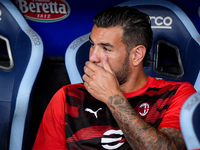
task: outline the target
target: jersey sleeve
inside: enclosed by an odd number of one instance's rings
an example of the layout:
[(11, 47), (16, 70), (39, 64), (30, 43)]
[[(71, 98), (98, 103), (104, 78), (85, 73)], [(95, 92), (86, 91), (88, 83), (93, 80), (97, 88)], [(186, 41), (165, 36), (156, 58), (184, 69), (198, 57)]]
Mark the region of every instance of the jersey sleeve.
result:
[(65, 96), (63, 88), (60, 89), (60, 90), (56, 92), (56, 93), (52, 98), (46, 109), (37, 134), (35, 142), (33, 148), (33, 150), (67, 150), (66, 144), (65, 131), (65, 123), (64, 112)]
[(190, 96), (196, 92), (196, 91), (193, 86), (189, 83), (182, 83), (182, 85), (177, 91), (175, 95), (173, 100), (172, 100), (171, 104), (165, 114), (162, 120), (162, 121), (159, 126), (158, 129), (163, 127), (167, 127), (176, 129), (180, 131), (181, 131), (180, 126), (180, 121), (179, 119), (180, 115), (180, 111), (183, 104), (187, 99)]

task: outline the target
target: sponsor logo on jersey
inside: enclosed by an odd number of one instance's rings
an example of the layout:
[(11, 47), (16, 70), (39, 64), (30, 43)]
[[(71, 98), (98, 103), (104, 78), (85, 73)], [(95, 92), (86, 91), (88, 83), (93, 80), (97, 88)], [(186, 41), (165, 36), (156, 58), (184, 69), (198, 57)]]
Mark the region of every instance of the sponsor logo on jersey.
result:
[(141, 116), (145, 116), (149, 111), (150, 108), (148, 103), (142, 103), (139, 107), (139, 113)]
[(93, 109), (87, 108), (86, 107), (85, 111), (91, 113), (92, 115), (93, 113), (95, 117), (98, 118), (98, 114), (97, 116), (98, 111), (102, 110), (102, 108), (100, 108), (95, 111), (91, 110)]
[(70, 7), (68, 3), (64, 0), (18, 0), (17, 3), (17, 4), (19, 8), (26, 18), (32, 20), (40, 22), (53, 22), (58, 21), (64, 19), (69, 16), (70, 12)]
[[(106, 131), (103, 135), (104, 135), (104, 138), (103, 136), (101, 140), (102, 146), (103, 148), (108, 150), (112, 150), (117, 149), (120, 147), (125, 143), (123, 141), (122, 143), (123, 136), (123, 132), (120, 130), (110, 130)], [(112, 135), (116, 135), (118, 137), (113, 137)]]
[(171, 17), (169, 16), (164, 17), (160, 16), (150, 16), (151, 23), (151, 27), (153, 28), (162, 29), (172, 29), (172, 25), (173, 21)]

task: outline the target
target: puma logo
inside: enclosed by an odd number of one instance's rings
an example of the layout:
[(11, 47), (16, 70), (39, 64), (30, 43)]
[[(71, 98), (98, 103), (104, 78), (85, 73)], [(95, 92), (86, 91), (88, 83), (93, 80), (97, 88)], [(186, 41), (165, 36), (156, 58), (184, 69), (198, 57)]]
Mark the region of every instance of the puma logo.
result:
[(101, 110), (103, 109), (101, 108), (97, 109), (99, 110), (94, 111), (92, 109), (88, 108), (86, 108), (85, 111), (90, 113), (94, 114), (95, 117), (98, 118), (97, 113), (100, 109)]

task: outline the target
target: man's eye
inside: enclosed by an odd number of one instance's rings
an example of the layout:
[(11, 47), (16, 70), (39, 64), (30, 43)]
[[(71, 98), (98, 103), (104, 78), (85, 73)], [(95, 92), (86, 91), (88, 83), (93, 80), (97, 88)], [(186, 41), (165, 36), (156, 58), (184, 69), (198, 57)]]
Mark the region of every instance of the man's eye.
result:
[(111, 50), (106, 48), (105, 46), (104, 49), (104, 50), (110, 52)]

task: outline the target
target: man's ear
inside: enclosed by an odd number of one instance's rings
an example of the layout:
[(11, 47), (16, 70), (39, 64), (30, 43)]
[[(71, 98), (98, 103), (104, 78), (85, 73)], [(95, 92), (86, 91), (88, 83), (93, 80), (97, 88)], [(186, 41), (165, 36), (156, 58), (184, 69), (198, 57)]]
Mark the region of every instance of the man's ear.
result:
[(130, 54), (132, 62), (133, 67), (134, 66), (137, 66), (142, 63), (146, 53), (146, 49), (143, 45), (139, 45), (135, 47), (131, 50)]

